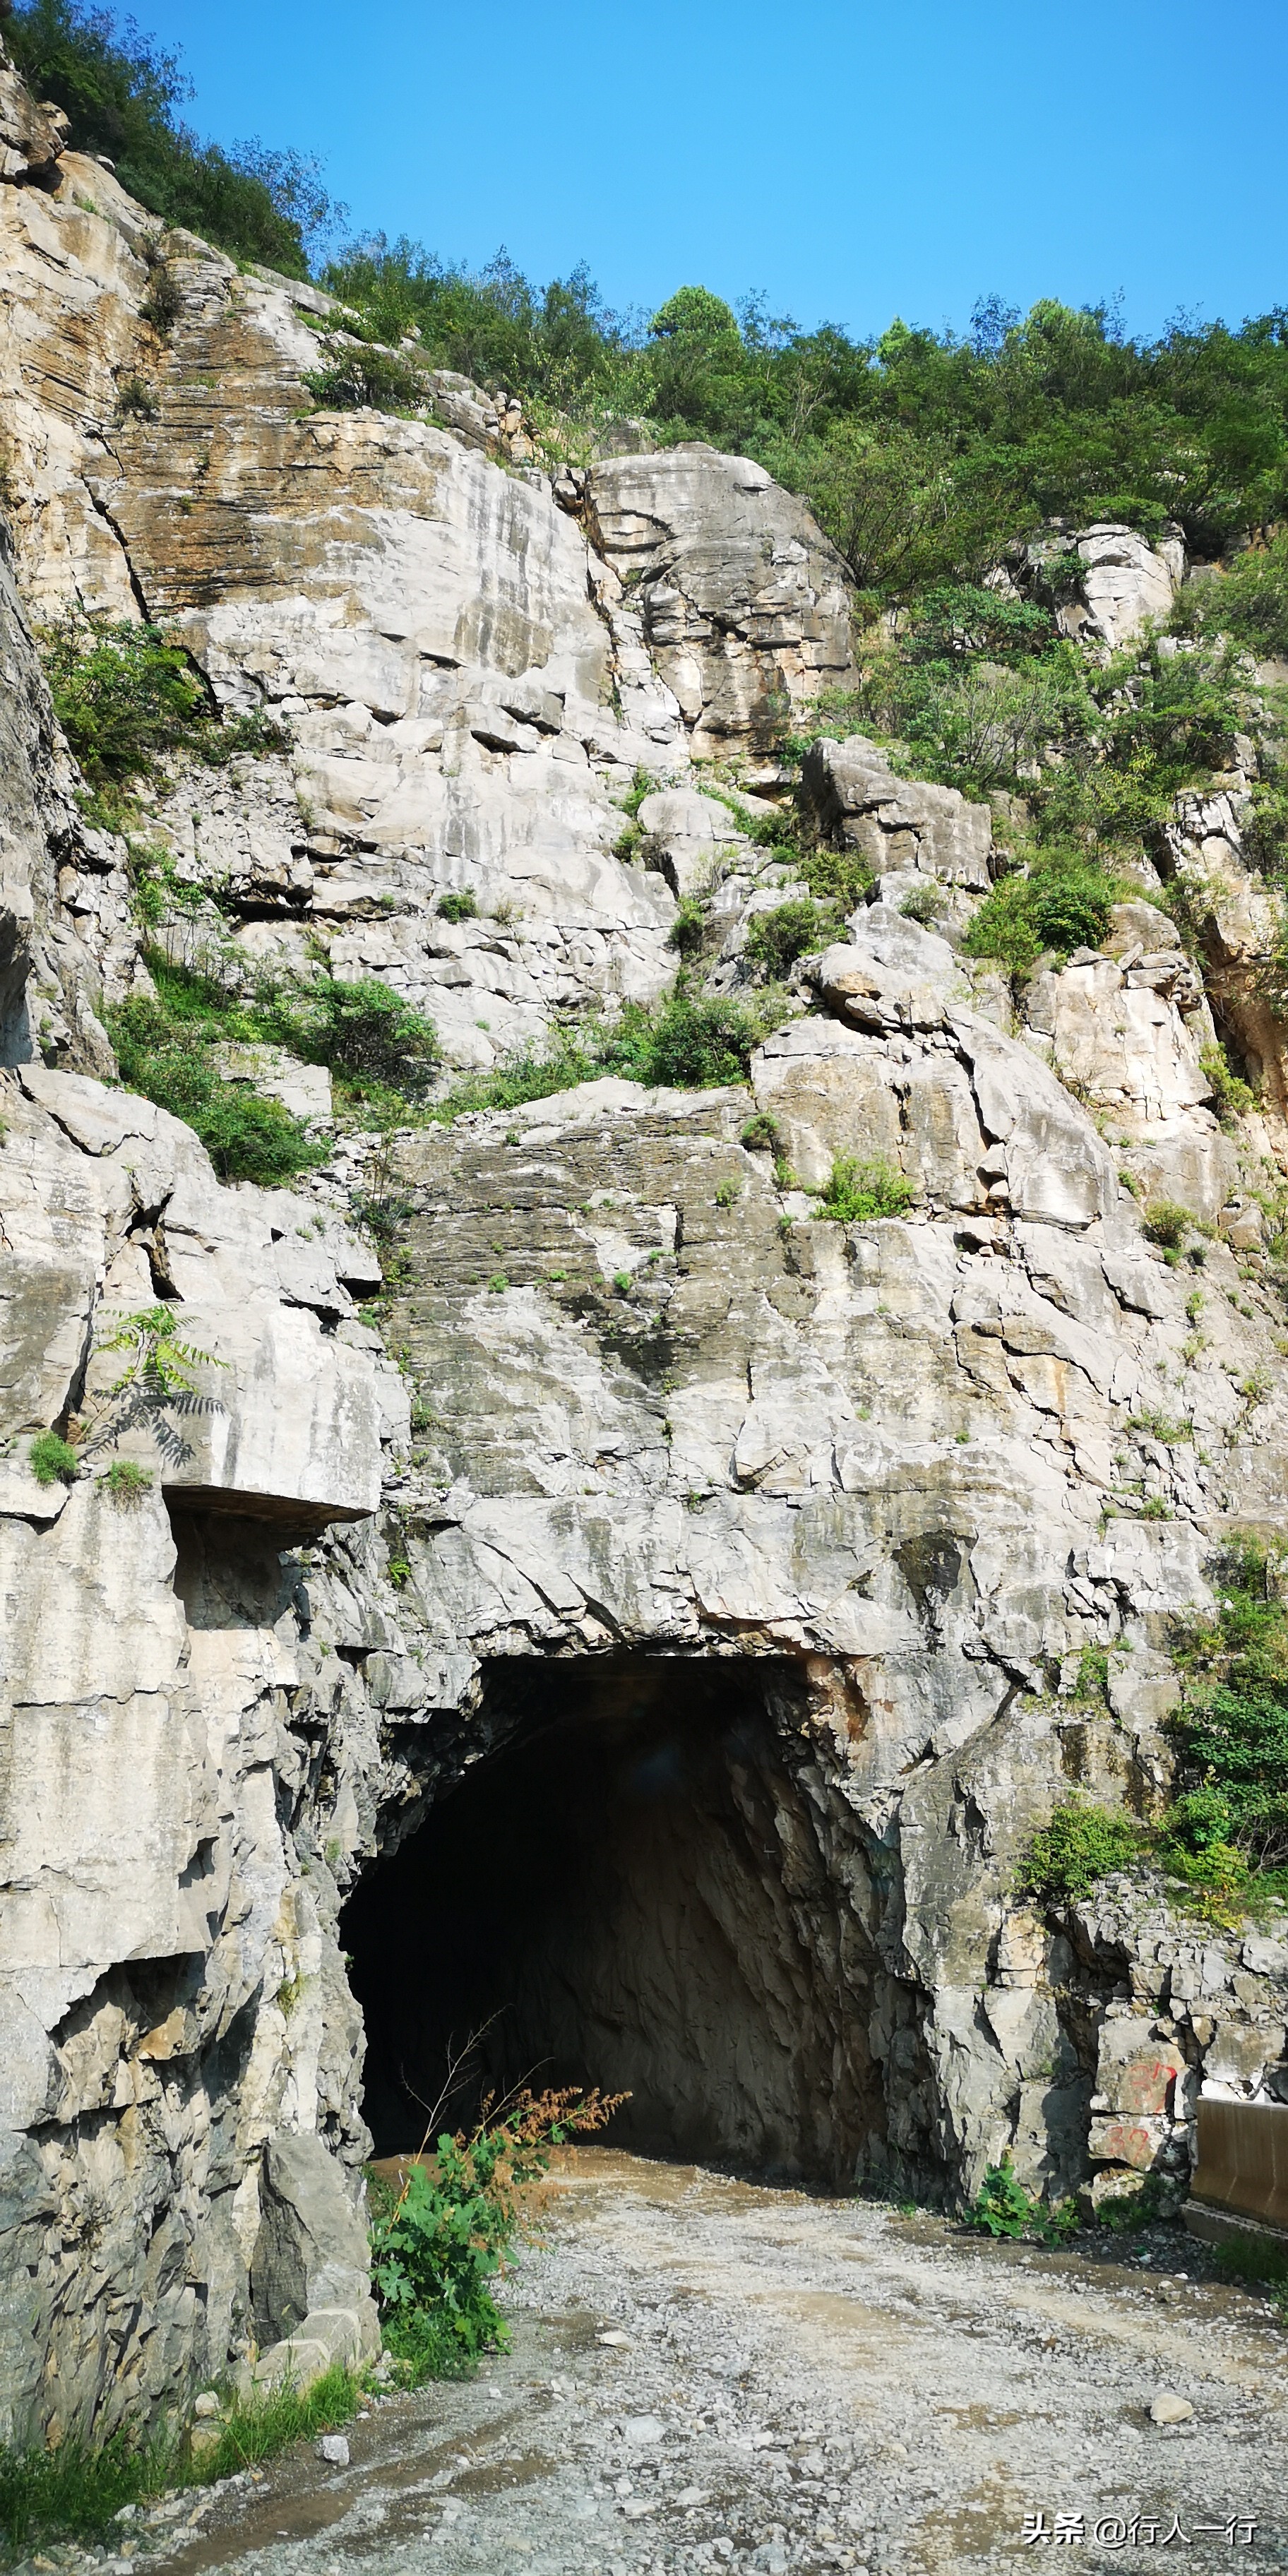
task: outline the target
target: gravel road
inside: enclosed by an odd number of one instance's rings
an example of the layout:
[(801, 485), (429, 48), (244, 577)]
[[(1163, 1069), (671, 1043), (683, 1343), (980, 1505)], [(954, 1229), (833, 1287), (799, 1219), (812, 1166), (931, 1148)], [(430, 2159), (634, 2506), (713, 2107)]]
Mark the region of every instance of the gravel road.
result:
[[(749, 2185), (704, 2172), (586, 2148), (567, 2155), (547, 2191), (540, 2236), (505, 2289), (514, 2347), (474, 2381), (378, 2402), (351, 2429), (347, 2468), (299, 2455), (204, 2506), (184, 2497), (171, 2523), (130, 2526), (137, 2555), (170, 2576), (227, 2570), (241, 2576), (558, 2576), (687, 2576), (688, 2570), (855, 2571), (855, 2576), (938, 2576), (1056, 2558), (1064, 2570), (1160, 2560), (1192, 2570), (1288, 2567), (1288, 2336), (1261, 2298), (1196, 2275), (1208, 2259), (1175, 2227), (1147, 2234), (1148, 2262), (1080, 2251), (1052, 2253), (976, 2241), (929, 2217)], [(1170, 2427), (1150, 2420), (1150, 2405), (1165, 2393), (1188, 2402), (1194, 2415)]]

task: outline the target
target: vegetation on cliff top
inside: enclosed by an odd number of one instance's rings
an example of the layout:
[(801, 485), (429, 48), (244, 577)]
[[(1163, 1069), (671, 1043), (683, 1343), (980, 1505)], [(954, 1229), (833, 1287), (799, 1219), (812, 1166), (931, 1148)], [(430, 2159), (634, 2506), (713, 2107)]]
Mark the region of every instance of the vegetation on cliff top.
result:
[(131, 18), (120, 24), (112, 11), (73, 0), (24, 0), (4, 26), (5, 43), (36, 97), (62, 106), (70, 118), (70, 144), (79, 152), (111, 159), (122, 186), (148, 209), (238, 257), (302, 278), (308, 274), (310, 245), (342, 209), (331, 207), (314, 156), (267, 147), (255, 139), (226, 147), (200, 140), (177, 112), (192, 92), (176, 55), (142, 36)]
[[(414, 331), (428, 359), (519, 394), (554, 423), (643, 417), (661, 443), (696, 437), (757, 458), (810, 502), (865, 592), (905, 600), (935, 581), (982, 570), (1008, 543), (1052, 520), (1123, 519), (1150, 536), (1175, 520), (1200, 556), (1288, 518), (1288, 310), (1251, 318), (1237, 328), (1177, 321), (1155, 342), (1129, 338), (1111, 310), (1040, 301), (1025, 317), (990, 297), (978, 303), (967, 337), (893, 323), (875, 340), (856, 340), (831, 322), (806, 330), (751, 297), (736, 311), (702, 286), (680, 286), (642, 326), (607, 309), (584, 266), (538, 290), (501, 253), (479, 273), (445, 262), (415, 242), (378, 235), (349, 245), (322, 268), (323, 282), (358, 314), (363, 332), (388, 345)], [(329, 206), (314, 159), (259, 144), (201, 144), (177, 113), (188, 91), (177, 58), (83, 0), (23, 0), (6, 37), (35, 91), (68, 109), (75, 146), (114, 158), (121, 181), (149, 207), (242, 257), (304, 275), (309, 251), (343, 210)], [(1238, 605), (1251, 636), (1288, 632), (1283, 578), (1244, 577)]]

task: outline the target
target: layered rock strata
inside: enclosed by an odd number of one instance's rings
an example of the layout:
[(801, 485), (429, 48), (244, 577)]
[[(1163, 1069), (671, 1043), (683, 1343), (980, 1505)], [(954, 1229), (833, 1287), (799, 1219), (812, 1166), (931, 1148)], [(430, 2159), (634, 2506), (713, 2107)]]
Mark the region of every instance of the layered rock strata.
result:
[[(717, 751), (770, 790), (762, 734), (848, 670), (847, 596), (831, 548), (760, 468), (703, 448), (610, 457), (557, 487), (521, 457), (522, 424), (444, 379), (435, 423), (306, 408), (325, 297), (233, 264), (142, 212), (5, 79), (1, 361), (18, 580), (2, 597), (3, 1106), (4, 2028), (0, 2218), (0, 2434), (22, 2439), (153, 2416), (213, 2378), (369, 2344), (357, 2200), (363, 2035), (340, 1944), (374, 1937), (386, 1982), (401, 1918), (340, 1934), (340, 1905), (432, 1820), (531, 1793), (534, 1880), (554, 1781), (576, 1778), (541, 1749), (569, 1711), (639, 1779), (637, 1706), (706, 1748), (670, 1842), (629, 1841), (637, 1942), (597, 1948), (561, 2025), (576, 2076), (630, 2081), (630, 2054), (703, 2152), (769, 2153), (793, 2170), (958, 2196), (1006, 2145), (1033, 2183), (1112, 2195), (1152, 2172), (1180, 2190), (1198, 2087), (1285, 2094), (1284, 1946), (1203, 1935), (1125, 1882), (1053, 1925), (1014, 1893), (1023, 1842), (1070, 1782), (1148, 1815), (1166, 1794), (1173, 1621), (1205, 1603), (1213, 1547), (1283, 1514), (1280, 1322), (1237, 1233), (1272, 1123), (1233, 1144), (1211, 1105), (1208, 1001), (1147, 900), (1120, 908), (1104, 951), (1041, 967), (1019, 998), (953, 944), (993, 867), (990, 815), (949, 791), (908, 785), (866, 741), (820, 750), (806, 784), (817, 831), (871, 860), (877, 899), (795, 974), (789, 1012), (739, 1088), (677, 1093), (608, 1081), (401, 1140), (407, 1267), (378, 1334), (357, 1310), (380, 1267), (344, 1221), (343, 1152), (298, 1193), (220, 1187), (188, 1129), (116, 1087), (100, 1008), (148, 985), (123, 843), (84, 825), (27, 623), (78, 613), (173, 621), (220, 707), (271, 714), (286, 748), (172, 776), (145, 817), (192, 899), (159, 926), (175, 953), (291, 964), (320, 946), (337, 975), (377, 975), (433, 1012), (451, 1064), (486, 1066), (571, 1012), (661, 990), (679, 897), (710, 895), (719, 990), (743, 976), (747, 920), (800, 887), (692, 768)], [(1195, 1282), (1146, 1241), (1120, 1169), (1173, 1189), (1211, 1225), (1206, 1345), (1185, 1312)], [(845, 1157), (907, 1183), (903, 1217), (829, 1222), (816, 1197)], [(616, 854), (635, 770), (648, 772), (632, 865)], [(168, 334), (147, 319), (159, 262), (181, 299)], [(702, 2013), (720, 2013), (720, 2081), (700, 2082)], [(942, 936), (905, 915), (908, 893), (943, 898)], [(31, 1442), (52, 1428), (69, 1452), (42, 1483)], [(463, 2000), (450, 1959), (432, 1959), (436, 2010)], [(557, 1907), (543, 1992), (569, 1957)]]

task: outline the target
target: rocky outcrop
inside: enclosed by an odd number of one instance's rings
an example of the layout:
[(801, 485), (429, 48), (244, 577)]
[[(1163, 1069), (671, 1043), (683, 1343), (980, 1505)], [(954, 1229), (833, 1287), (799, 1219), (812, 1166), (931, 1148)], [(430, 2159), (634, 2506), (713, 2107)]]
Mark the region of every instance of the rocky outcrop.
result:
[(1061, 631), (1084, 642), (1112, 652), (1136, 638), (1149, 620), (1160, 626), (1167, 620), (1186, 572), (1186, 553), (1180, 531), (1173, 528), (1153, 547), (1136, 531), (1120, 523), (1104, 522), (1071, 535), (1057, 535), (1036, 540), (1026, 551), (1024, 578), (1054, 602)]
[(640, 641), (681, 711), (697, 756), (769, 747), (792, 714), (821, 692), (854, 680), (849, 639), (850, 603), (844, 567), (802, 503), (776, 487), (763, 466), (692, 442), (656, 455), (616, 457), (599, 462), (586, 478), (587, 527), (620, 587), (614, 603), (637, 619)]
[[(571, 1013), (662, 989), (679, 897), (709, 900), (717, 993), (745, 978), (747, 922), (803, 885), (748, 821), (776, 808), (704, 792), (694, 759), (740, 754), (742, 788), (776, 786), (761, 736), (849, 670), (843, 571), (803, 508), (753, 465), (700, 448), (604, 459), (554, 488), (519, 452), (523, 422), (444, 381), (436, 421), (305, 410), (327, 300), (162, 229), (100, 167), (54, 151), (34, 127), (0, 200), (6, 250), (0, 339), (21, 593), (1, 600), (6, 1031), (0, 1548), (5, 1596), (0, 2436), (133, 2425), (208, 2383), (370, 2348), (356, 2171), (364, 2156), (362, 1991), (377, 2039), (371, 2102), (405, 2124), (430, 2099), (405, 2051), (513, 1977), (515, 2047), (548, 2024), (570, 2078), (632, 2085), (661, 2142), (957, 2198), (1003, 2148), (1050, 2189), (1121, 2190), (1146, 2169), (1179, 2181), (1196, 2087), (1283, 2092), (1277, 1951), (1193, 1936), (1139, 1888), (1040, 1922), (1014, 1893), (1019, 1852), (1070, 1782), (1148, 1816), (1167, 1792), (1172, 1622), (1205, 1603), (1214, 1543), (1284, 1511), (1280, 1317), (1219, 1235), (1205, 1251), (1209, 1338), (1191, 1333), (1192, 1278), (1147, 1241), (1119, 1170), (1194, 1168), (1192, 1207), (1226, 1224), (1232, 1148), (1206, 1103), (1206, 1002), (1146, 903), (1121, 907), (1104, 948), (1034, 974), (1025, 1005), (954, 943), (990, 880), (991, 816), (952, 792), (902, 782), (870, 742), (820, 746), (806, 779), (813, 830), (871, 861), (875, 895), (794, 978), (745, 1086), (663, 1091), (615, 1080), (405, 1134), (390, 1150), (403, 1239), (379, 1334), (359, 1307), (380, 1266), (345, 1221), (346, 1144), (296, 1193), (220, 1187), (189, 1130), (116, 1086), (98, 1006), (147, 987), (123, 844), (85, 829), (25, 621), (76, 611), (173, 620), (219, 707), (271, 716), (281, 744), (155, 783), (146, 826), (189, 896), (153, 929), (173, 953), (376, 975), (433, 1012), (451, 1065), (487, 1065)], [(817, 1204), (836, 1164), (875, 1174), (901, 1216), (832, 1219)], [(408, 1942), (444, 1876), (480, 1935)], [(158, 262), (180, 298), (169, 331), (147, 317)], [(41, 1482), (30, 1444), (51, 1428), (68, 1442)], [(616, 802), (642, 769), (637, 832)]]

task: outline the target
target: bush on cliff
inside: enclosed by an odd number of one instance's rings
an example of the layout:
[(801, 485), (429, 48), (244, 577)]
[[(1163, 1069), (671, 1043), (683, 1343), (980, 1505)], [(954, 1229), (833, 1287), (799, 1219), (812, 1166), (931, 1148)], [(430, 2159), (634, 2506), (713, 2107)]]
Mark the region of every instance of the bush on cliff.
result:
[(191, 91), (175, 55), (140, 34), (131, 18), (119, 25), (111, 11), (66, 0), (22, 0), (5, 28), (6, 42), (36, 98), (51, 100), (68, 112), (73, 149), (113, 160), (120, 183), (148, 209), (236, 256), (300, 278), (308, 274), (308, 246), (336, 214), (322, 186), (315, 157), (269, 148), (256, 140), (225, 147), (200, 140), (176, 113)]

